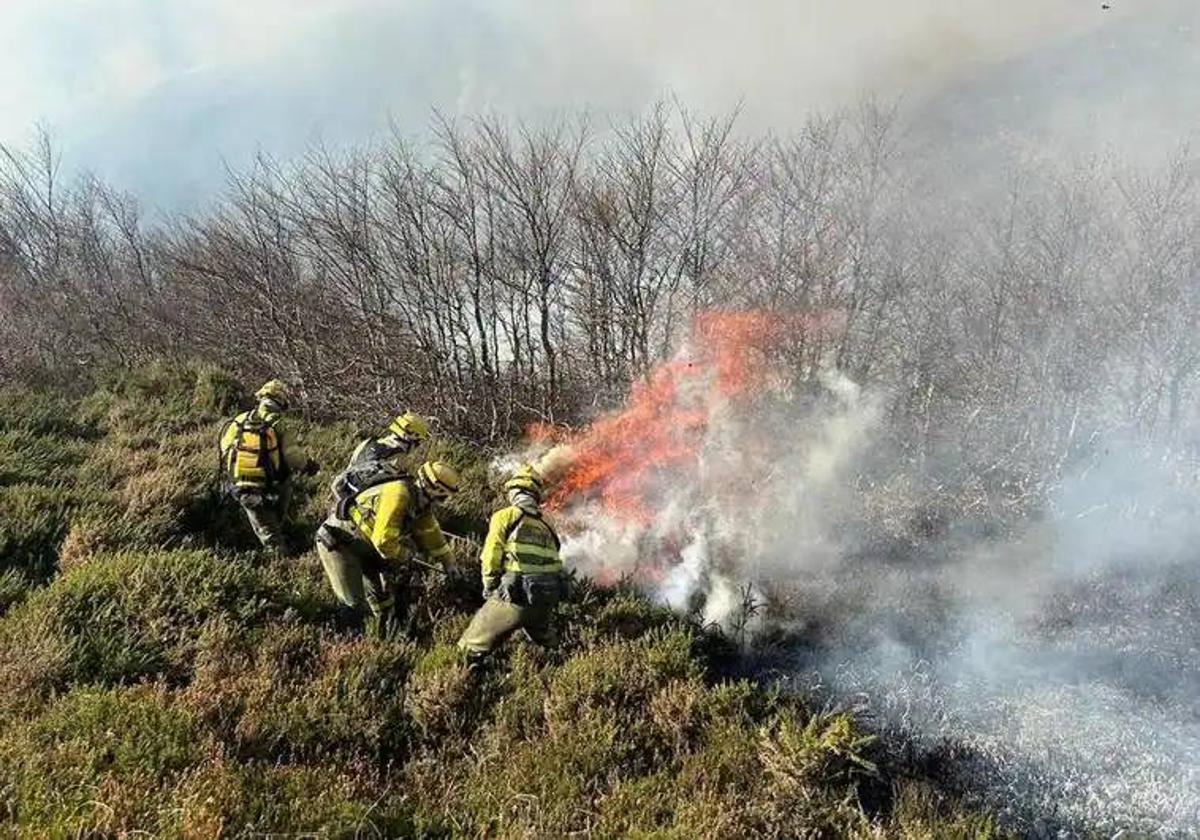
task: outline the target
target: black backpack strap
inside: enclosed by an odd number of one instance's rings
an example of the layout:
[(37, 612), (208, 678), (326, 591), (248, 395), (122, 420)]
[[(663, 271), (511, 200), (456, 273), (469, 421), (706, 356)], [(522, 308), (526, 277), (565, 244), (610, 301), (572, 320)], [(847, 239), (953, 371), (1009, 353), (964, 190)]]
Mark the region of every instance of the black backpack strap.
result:
[(518, 507), (518, 515), (508, 526), (503, 533), (503, 541), (506, 544), (528, 514), (525, 510)]
[(231, 426), (237, 426), (237, 420), (236, 415), (233, 419), (226, 421), (217, 439), (218, 453), (218, 472), (229, 478), (232, 472), (232, 464), (236, 454), (240, 432), (234, 437), (232, 446), (227, 450), (223, 444), (224, 439)]
[(288, 465), (283, 444), (283, 438), (276, 426), (276, 421), (270, 421), (269, 426), (274, 436), (276, 448), (278, 452), (280, 477), (285, 479), (290, 477), (291, 471)]
[[(408, 476), (391, 471), (381, 471), (377, 475), (370, 478), (357, 488), (347, 480), (342, 485), (351, 491), (335, 499), (335, 510), (340, 519), (349, 519), (352, 508), (356, 507), (358, 497), (369, 490), (397, 481), (405, 483), (412, 492), (411, 480)], [(412, 510), (411, 505), (405, 517), (412, 517)]]
[[(265, 473), (269, 484), (276, 484), (290, 477), (290, 471), (287, 464), (281, 436), (277, 428), (278, 415), (273, 419), (259, 415), (254, 411), (259, 427), (259, 462)], [(269, 448), (267, 444), (267, 432), (274, 436), (275, 448), (278, 453), (279, 465), (277, 468), (271, 460)]]

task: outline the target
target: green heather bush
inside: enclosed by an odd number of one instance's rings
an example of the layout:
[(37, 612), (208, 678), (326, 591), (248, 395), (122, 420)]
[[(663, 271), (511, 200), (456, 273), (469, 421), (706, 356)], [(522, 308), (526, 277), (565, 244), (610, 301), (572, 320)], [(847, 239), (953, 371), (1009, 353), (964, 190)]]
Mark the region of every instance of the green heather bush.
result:
[(32, 435), (65, 439), (94, 436), (94, 430), (79, 421), (71, 401), (64, 396), (17, 386), (6, 386), (0, 389), (0, 431), (22, 431)]
[(205, 763), (188, 773), (170, 794), (171, 813), (161, 821), (162, 836), (187, 838), (240, 837), (304, 837), (358, 840), (362, 838), (407, 837), (450, 837), (450, 832), (434, 822), (418, 819), (402, 804), (384, 800), (364, 784), (360, 773), (323, 766), (270, 764), (216, 759)]
[(247, 395), (239, 382), (227, 373), (211, 366), (201, 365), (196, 369), (194, 383), (191, 394), (191, 409), (206, 416), (224, 416), (236, 413), (238, 406), (247, 399)]
[(75, 471), (89, 449), (89, 441), (75, 437), (58, 437), (39, 435), (24, 428), (0, 429), (0, 485), (33, 484), (47, 486), (54, 486), (74, 483)]
[(84, 503), (79, 494), (65, 487), (48, 487), (32, 484), (19, 484), (0, 488), (0, 581), (0, 614), (6, 610), (29, 590), (49, 580), (56, 570), (59, 547), (68, 529), (72, 514)]
[(989, 816), (966, 811), (953, 801), (926, 783), (906, 781), (897, 784), (896, 799), (891, 823), (895, 836), (909, 840), (983, 840), (1002, 836)]
[(416, 652), (411, 642), (387, 642), (370, 639), (337, 639), (311, 625), (290, 623), (271, 626), (258, 635), (252, 649), (245, 647), (245, 635), (218, 632), (207, 644), (219, 639), (222, 650), (212, 651), (199, 663), (186, 700), (240, 758), (282, 761), (335, 759), (344, 763), (384, 764), (402, 750), (410, 735), (405, 710), (405, 680)]
[(679, 627), (682, 623), (678, 616), (667, 608), (650, 602), (630, 592), (619, 592), (610, 598), (598, 595), (586, 584), (577, 591), (575, 601), (585, 608), (576, 610), (570, 605), (563, 609), (566, 616), (581, 619), (569, 622), (569, 626), (584, 645), (592, 645), (609, 640), (622, 639), (636, 639), (664, 628)]
[[(199, 365), (158, 361), (135, 368), (114, 368), (100, 378), (100, 387), (82, 401), (83, 415), (90, 420), (106, 421), (110, 424), (152, 425), (155, 420), (169, 425), (194, 423), (198, 412), (197, 400), (198, 380), (209, 375), (202, 374)], [(217, 388), (207, 381), (199, 390), (205, 395), (217, 392)]]
[[(224, 616), (246, 630), (262, 626), (271, 618), (289, 610), (316, 620), (327, 614), (332, 604), (309, 576), (302, 576), (294, 565), (257, 566), (245, 556), (218, 556), (204, 550), (149, 553), (126, 553), (103, 556), (65, 573), (17, 607), (0, 626), (0, 688), (20, 693), (10, 701), (36, 702), (50, 691), (72, 684), (114, 685), (157, 676), (184, 681), (190, 673), (200, 629), (212, 619)], [(45, 644), (68, 651), (55, 668), (35, 670), (33, 682), (22, 681), (25, 657)]]
[[(916, 780), (886, 778), (872, 765), (872, 740), (845, 714), (812, 714), (800, 699), (746, 680), (722, 681), (719, 670), (737, 648), (624, 586), (609, 589), (579, 578), (557, 620), (563, 644), (551, 653), (514, 639), (483, 675), (468, 675), (455, 642), (478, 603), (478, 539), (498, 494), (486, 455), (460, 442), (437, 440), (412, 458), (440, 457), (459, 466), (468, 484), (444, 513), (460, 577), (425, 574), (416, 579), (407, 637), (384, 641), (339, 631), (335, 605), (314, 552), (270, 562), (255, 547), (243, 517), (216, 485), (216, 434), (246, 394), (233, 379), (210, 367), (162, 363), (108, 374), (97, 391), (77, 402), (33, 392), (0, 393), (0, 836), (213, 838), (277, 834), (322, 837), (712, 837), (991, 837), (994, 825)], [(299, 424), (297, 429), (322, 472), (297, 481), (294, 537), (302, 544), (327, 511), (329, 483), (363, 433), (352, 423)], [(866, 782), (893, 795), (870, 814), (858, 802)]]
[(154, 826), (164, 791), (169, 789), (171, 776), (199, 762), (207, 751), (202, 732), (162, 687), (141, 686), (124, 689), (76, 688), (53, 703), (38, 719), (11, 727), (0, 744), (0, 776), (11, 780), (0, 801), (0, 808), (17, 824), (44, 835), (128, 831), (144, 826)]

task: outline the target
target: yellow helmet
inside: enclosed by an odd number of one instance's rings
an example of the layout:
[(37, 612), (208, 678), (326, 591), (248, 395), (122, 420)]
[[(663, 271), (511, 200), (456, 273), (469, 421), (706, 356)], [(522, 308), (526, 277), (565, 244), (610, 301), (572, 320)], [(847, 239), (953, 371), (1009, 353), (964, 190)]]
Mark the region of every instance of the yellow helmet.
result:
[(429, 425), (425, 419), (411, 411), (407, 411), (393, 419), (387, 428), (387, 434), (395, 436), (403, 440), (415, 443), (419, 443), (427, 439), (429, 432)]
[(519, 466), (506, 481), (504, 485), (505, 492), (516, 489), (525, 490), (539, 496), (541, 495), (544, 480), (541, 474), (531, 464), (525, 463)]
[(281, 408), (285, 408), (289, 405), (290, 399), (290, 389), (286, 382), (279, 379), (271, 379), (259, 388), (255, 395), (259, 401), (270, 400), (278, 404)]
[(418, 480), (424, 490), (435, 499), (444, 499), (457, 492), (460, 488), (461, 481), (458, 472), (450, 465), (440, 461), (427, 461), (420, 466), (417, 473)]

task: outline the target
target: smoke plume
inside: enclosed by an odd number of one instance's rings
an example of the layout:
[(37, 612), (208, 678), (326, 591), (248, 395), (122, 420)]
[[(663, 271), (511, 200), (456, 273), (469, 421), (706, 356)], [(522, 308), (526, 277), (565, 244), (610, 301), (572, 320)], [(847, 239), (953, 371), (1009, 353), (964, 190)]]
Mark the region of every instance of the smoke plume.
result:
[(1136, 830), (1164, 836), (1186, 835), (1200, 826), (1199, 579), (1194, 560), (1200, 526), (1193, 498), (1162, 452), (1113, 440), (1064, 474), (1013, 523), (972, 514), (927, 490), (889, 434), (884, 395), (868, 393), (824, 360), (803, 355), (804, 338), (837, 331), (838, 318), (720, 311), (699, 317), (680, 352), (633, 387), (625, 406), (568, 435), (537, 428), (531, 451), (556, 484), (550, 500), (567, 537), (564, 549), (569, 565), (602, 580), (631, 579), (659, 601), (721, 628), (752, 648), (769, 639), (794, 688), (828, 701), (854, 704), (896, 752), (885, 759), (930, 773), (967, 799), (999, 813), (1008, 826), (1027, 833)]

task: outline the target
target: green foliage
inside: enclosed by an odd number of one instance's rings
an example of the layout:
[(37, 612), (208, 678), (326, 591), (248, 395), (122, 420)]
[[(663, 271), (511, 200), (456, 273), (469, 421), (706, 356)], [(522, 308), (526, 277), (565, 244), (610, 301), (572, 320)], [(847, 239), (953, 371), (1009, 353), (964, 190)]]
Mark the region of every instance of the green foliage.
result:
[(964, 809), (958, 804), (926, 783), (904, 781), (899, 783), (893, 812), (892, 825), (895, 835), (906, 840), (985, 840), (1004, 836), (997, 828), (991, 817)]
[(360, 774), (327, 766), (291, 765), (216, 760), (201, 765), (184, 777), (167, 798), (172, 810), (161, 823), (163, 836), (194, 838), (295, 836), (353, 840), (378, 837), (435, 838), (449, 835), (439, 824), (415, 818), (402, 803), (383, 803), (364, 788)]
[[(514, 641), (485, 675), (469, 675), (455, 643), (477, 604), (475, 546), (467, 538), (452, 542), (465, 582), (427, 575), (417, 586), (407, 638), (379, 640), (339, 633), (335, 605), (314, 554), (268, 563), (250, 545), (239, 510), (222, 499), (215, 485), (215, 437), (243, 394), (233, 379), (209, 367), (161, 363), (143, 369), (114, 371), (79, 405), (50, 395), (0, 390), (0, 612), (0, 677), (0, 821), (20, 836), (233, 837), (272, 833), (340, 837), (562, 836), (695, 838), (736, 836), (991, 837), (995, 826), (918, 784), (899, 781), (891, 808), (869, 815), (857, 802), (862, 780), (880, 784), (869, 739), (847, 715), (812, 715), (800, 700), (746, 681), (721, 681), (712, 665), (730, 645), (625, 587), (607, 589), (579, 579), (556, 619), (564, 644), (554, 653)], [(301, 439), (323, 470), (296, 483), (296, 536), (308, 536), (326, 510), (328, 485), (359, 437), (352, 424), (297, 424)], [(467, 486), (440, 514), (460, 535), (474, 537), (498, 498), (485, 454), (459, 442), (436, 441), (412, 458), (438, 457), (457, 465)]]
[(172, 702), (170, 695), (159, 687), (144, 686), (113, 690), (85, 688), (75, 689), (51, 705), (40, 718), (9, 728), (0, 744), (0, 776), (11, 780), (0, 801), (0, 808), (15, 824), (42, 836), (126, 831), (155, 824), (163, 792), (172, 776), (202, 760), (206, 751), (201, 732), (185, 711)]
[(610, 598), (595, 594), (589, 587), (577, 593), (575, 604), (566, 606), (564, 610), (570, 617), (579, 619), (568, 623), (584, 645), (591, 645), (614, 639), (636, 639), (669, 627), (680, 627), (682, 623), (678, 616), (665, 607), (651, 603), (646, 599), (629, 592), (619, 592)]
[[(330, 606), (306, 579), (300, 581), (297, 568), (282, 563), (260, 567), (244, 556), (219, 556), (202, 550), (148, 553), (131, 552), (101, 557), (68, 571), (24, 602), (0, 626), (0, 685), (16, 695), (8, 698), (11, 704), (35, 703), (53, 690), (73, 684), (115, 685), (155, 676), (182, 682), (189, 677), (199, 631), (212, 619), (226, 618), (249, 630), (288, 610), (318, 620), (327, 615)], [(28, 675), (24, 659), (45, 645), (66, 652)]]
[(71, 402), (61, 395), (19, 386), (7, 386), (0, 389), (0, 431), (20, 431), (34, 436), (67, 439), (94, 436), (94, 430), (79, 422)]
[(56, 570), (58, 549), (67, 530), (71, 515), (82, 504), (79, 495), (64, 487), (48, 487), (30, 484), (0, 487), (0, 574), (4, 582), (0, 587), (0, 614), (24, 596), (26, 591), (49, 580)]
[(223, 416), (235, 413), (239, 405), (247, 399), (247, 394), (239, 382), (226, 372), (208, 365), (202, 365), (196, 369), (191, 402), (192, 409), (208, 416)]
[(56, 437), (39, 435), (26, 429), (16, 428), (0, 430), (0, 485), (33, 484), (48, 486), (67, 484), (73, 481), (75, 468), (82, 462), (89, 447), (89, 441), (75, 437)]
[(361, 639), (343, 640), (327, 636), (311, 625), (286, 623), (269, 626), (247, 646), (247, 634), (230, 629), (235, 626), (227, 623), (215, 630), (210, 628), (204, 643), (206, 652), (187, 693), (188, 702), (239, 758), (272, 761), (314, 761), (333, 758), (346, 763), (382, 764), (402, 750), (411, 732), (405, 712), (405, 679), (415, 654), (411, 643)]

